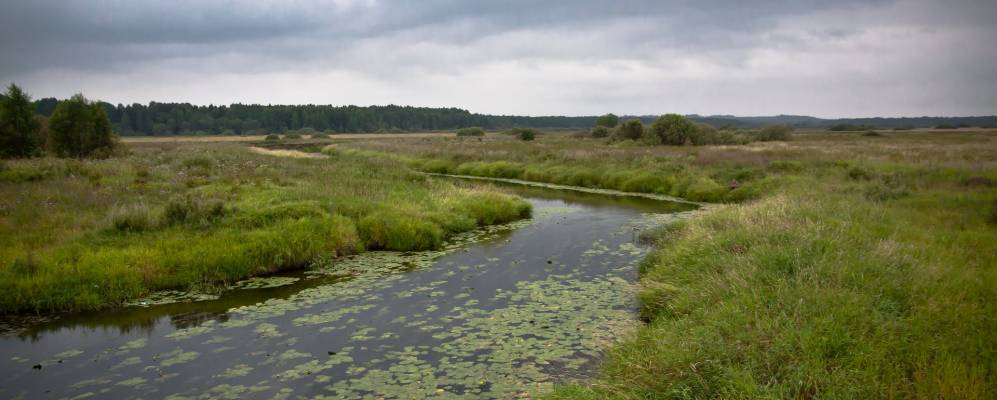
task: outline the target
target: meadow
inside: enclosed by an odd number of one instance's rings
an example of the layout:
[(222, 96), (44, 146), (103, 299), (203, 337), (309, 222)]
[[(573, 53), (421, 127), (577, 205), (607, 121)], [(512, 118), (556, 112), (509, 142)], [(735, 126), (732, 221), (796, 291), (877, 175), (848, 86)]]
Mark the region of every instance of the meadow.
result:
[(755, 143), (739, 146), (638, 146), (563, 135), (545, 135), (528, 144), (494, 134), (481, 138), (415, 139), (404, 141), (355, 141), (343, 146), (363, 152), (384, 154), (427, 172), (496, 177), (665, 194), (724, 204), (697, 218), (645, 235), (657, 248), (641, 267), (641, 314), (648, 324), (610, 349), (600, 378), (559, 387), (548, 397), (558, 399), (767, 398), (994, 398), (997, 266), (997, 136), (992, 131), (798, 134), (792, 141)]
[(531, 206), (522, 200), (493, 191), (429, 179), (390, 159), (349, 156), (287, 157), (252, 151), (245, 145), (232, 143), (139, 143), (108, 159), (67, 159), (41, 158), (3, 161), (0, 172), (0, 314), (91, 310), (112, 307), (158, 290), (199, 288), (207, 291), (243, 278), (305, 267), (318, 257), (340, 256), (370, 250), (422, 250), (436, 248), (451, 234), (528, 217)]

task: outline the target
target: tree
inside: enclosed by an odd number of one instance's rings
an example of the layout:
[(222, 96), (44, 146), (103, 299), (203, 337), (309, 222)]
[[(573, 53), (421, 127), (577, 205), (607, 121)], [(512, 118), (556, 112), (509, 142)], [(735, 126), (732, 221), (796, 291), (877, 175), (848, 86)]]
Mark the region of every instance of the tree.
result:
[(644, 127), (640, 120), (636, 119), (630, 119), (621, 124), (615, 131), (614, 136), (619, 140), (637, 140), (644, 134)]
[(103, 108), (99, 104), (89, 101), (80, 93), (67, 100), (59, 103), (49, 121), (49, 146), (51, 151), (60, 157), (84, 157), (108, 152), (113, 149), (115, 142), (109, 119)]
[(30, 97), (19, 87), (11, 83), (6, 93), (0, 101), (0, 158), (19, 157), (27, 157), (38, 153), (40, 143), (39, 136), (40, 124), (34, 113), (34, 108)]
[(596, 122), (596, 126), (600, 126), (608, 128), (614, 128), (619, 122), (619, 117), (611, 113), (608, 113), (597, 118)]
[(684, 145), (689, 138), (696, 132), (697, 128), (695, 124), (682, 115), (674, 114), (667, 114), (658, 118), (651, 126), (650, 133), (659, 139), (662, 144), (671, 145)]

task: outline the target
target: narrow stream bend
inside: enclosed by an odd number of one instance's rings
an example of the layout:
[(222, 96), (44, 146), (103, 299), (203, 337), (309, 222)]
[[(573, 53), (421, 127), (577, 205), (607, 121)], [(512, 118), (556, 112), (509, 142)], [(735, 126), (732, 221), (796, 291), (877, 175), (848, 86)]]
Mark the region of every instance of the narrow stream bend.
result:
[(46, 399), (121, 398), (215, 399), (220, 398), (507, 398), (530, 395), (556, 382), (589, 377), (595, 372), (604, 347), (636, 325), (634, 285), (638, 263), (647, 250), (636, 244), (638, 231), (684, 215), (694, 206), (635, 197), (615, 196), (519, 186), (508, 187), (534, 204), (534, 219), (469, 235), (443, 251), (407, 254), (375, 252), (329, 263), (308, 273), (260, 280), (213, 300), (130, 308), (104, 313), (69, 316), (0, 337), (0, 398)]

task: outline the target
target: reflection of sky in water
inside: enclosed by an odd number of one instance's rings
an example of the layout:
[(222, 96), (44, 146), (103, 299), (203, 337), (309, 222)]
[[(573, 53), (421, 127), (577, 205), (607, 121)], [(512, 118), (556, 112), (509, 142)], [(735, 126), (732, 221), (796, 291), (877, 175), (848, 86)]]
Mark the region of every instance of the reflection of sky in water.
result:
[[(367, 394), (380, 396), (505, 397), (542, 388), (554, 381), (588, 376), (593, 372), (602, 347), (635, 324), (633, 284), (643, 250), (632, 244), (641, 226), (657, 222), (645, 212), (681, 211), (653, 201), (520, 187), (514, 190), (534, 202), (536, 217), (513, 230), (492, 230), (483, 241), (431, 254), (370, 253), (334, 263), (312, 274), (299, 274), (282, 286), (267, 287), (268, 280), (253, 281), (254, 289), (233, 290), (212, 301), (173, 304), (70, 317), (26, 331), (22, 337), (0, 337), (0, 397), (57, 398), (91, 394), (96, 398), (185, 396), (189, 398), (335, 396), (351, 398)], [(482, 240), (469, 234), (464, 240)]]

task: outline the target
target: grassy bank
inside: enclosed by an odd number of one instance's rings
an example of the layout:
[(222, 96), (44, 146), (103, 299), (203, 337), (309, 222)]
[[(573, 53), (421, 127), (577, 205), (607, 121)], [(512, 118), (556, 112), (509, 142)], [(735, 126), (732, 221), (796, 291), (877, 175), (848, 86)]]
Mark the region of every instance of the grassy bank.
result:
[(509, 141), (414, 142), (403, 148), (397, 144), (357, 143), (355, 147), (406, 154), (428, 170), (440, 165), (448, 171), (495, 176), (506, 172), (505, 159), (522, 179), (530, 169), (550, 172), (556, 166), (599, 171), (602, 177), (622, 172), (707, 176), (718, 182), (727, 171), (745, 171), (753, 182), (767, 182), (752, 200), (720, 208), (702, 217), (655, 233), (659, 247), (643, 264), (641, 278), (642, 315), (650, 322), (611, 350), (600, 377), (591, 382), (560, 387), (549, 397), (568, 399), (763, 398), (994, 398), (994, 387), (997, 268), (997, 137), (979, 133), (946, 134), (920, 133), (868, 137), (841, 134), (804, 136), (791, 143), (699, 148), (610, 148), (597, 141), (546, 137), (531, 147)]
[(104, 160), (39, 159), (4, 162), (0, 174), (0, 313), (87, 310), (113, 306), (160, 289), (206, 286), (304, 266), (317, 256), (350, 254), (368, 249), (420, 250), (438, 247), (448, 235), (484, 225), (516, 220), (530, 215), (529, 203), (506, 195), (425, 178), (390, 160), (340, 155), (318, 160), (250, 153), (244, 146), (232, 144), (157, 144), (132, 146), (132, 155)]

